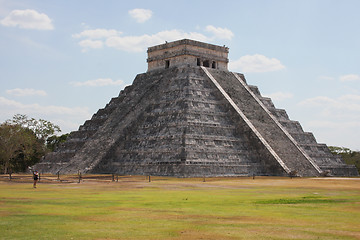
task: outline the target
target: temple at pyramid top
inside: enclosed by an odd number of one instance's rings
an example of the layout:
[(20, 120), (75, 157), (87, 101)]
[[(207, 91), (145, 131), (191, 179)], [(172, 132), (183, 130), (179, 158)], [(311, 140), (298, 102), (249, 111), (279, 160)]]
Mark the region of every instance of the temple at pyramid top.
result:
[(229, 49), (224, 46), (220, 46), (187, 39), (183, 39), (177, 41), (171, 42), (151, 47), (149, 47), (147, 51), (148, 55), (147, 63), (148, 61), (148, 71), (159, 69), (165, 69), (176, 66), (202, 66), (215, 69), (223, 70), (228, 71), (228, 55)]

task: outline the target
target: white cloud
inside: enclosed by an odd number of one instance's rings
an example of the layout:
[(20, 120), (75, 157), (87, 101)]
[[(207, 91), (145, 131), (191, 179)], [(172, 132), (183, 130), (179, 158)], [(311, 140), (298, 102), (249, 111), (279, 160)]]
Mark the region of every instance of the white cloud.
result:
[(90, 27), (87, 23), (83, 22), (80, 24), (84, 29), (89, 29)]
[[(82, 125), (85, 121), (86, 120), (90, 119), (91, 114), (89, 116), (81, 118), (74, 120), (74, 118), (67, 118), (63, 116), (55, 117), (50, 120), (48, 121), (50, 121), (60, 126), (62, 133), (68, 133), (70, 132), (78, 129), (80, 125)], [(49, 119), (45, 119), (47, 120)]]
[(309, 121), (304, 121), (304, 127), (311, 129), (311, 131), (316, 131), (316, 137), (320, 139), (321, 142), (325, 142), (329, 145), (341, 146), (348, 147), (354, 150), (360, 150), (358, 138), (360, 134), (360, 95), (350, 94), (345, 95), (333, 98), (325, 96), (319, 96), (307, 99), (298, 104), (299, 110), (302, 109), (307, 112), (304, 116), (309, 118)]
[(72, 37), (77, 38), (82, 38), (97, 39), (106, 38), (119, 35), (123, 33), (113, 29), (94, 29), (92, 30), (85, 30), (78, 34), (73, 34)]
[(3, 121), (11, 118), (16, 114), (25, 114), (30, 117), (39, 118), (45, 119), (59, 125), (63, 132), (69, 132), (74, 130), (87, 119), (90, 119), (91, 115), (88, 108), (84, 107), (75, 107), (73, 108), (61, 106), (47, 105), (41, 105), (36, 103), (32, 104), (26, 104), (16, 101), (5, 98), (0, 96), (0, 107), (1, 117)]
[(356, 74), (350, 74), (346, 75), (340, 76), (340, 81), (344, 82), (353, 81), (360, 81), (360, 76)]
[(187, 38), (200, 41), (206, 41), (210, 39), (202, 34), (194, 32), (187, 33), (180, 30), (170, 30), (168, 31), (164, 31), (151, 35), (147, 35), (147, 34), (139, 36), (111, 37), (106, 40), (106, 44), (108, 47), (112, 47), (120, 50), (132, 52), (139, 52), (144, 51), (147, 47), (152, 46), (158, 44), (165, 43), (165, 41), (172, 41)]
[(5, 112), (1, 109), (6, 109), (13, 113), (12, 115), (18, 113), (27, 114), (31, 115), (32, 114), (36, 114), (41, 113), (45, 114), (66, 115), (76, 116), (77, 115), (87, 116), (89, 115), (88, 110), (87, 108), (82, 108), (78, 107), (76, 108), (72, 108), (60, 106), (56, 106), (50, 105), (46, 106), (35, 103), (36, 104), (25, 104), (12, 100), (2, 97), (0, 97), (0, 106), (1, 112)]
[(153, 13), (152, 12), (151, 10), (147, 9), (140, 9), (136, 8), (138, 9), (133, 9), (128, 12), (130, 16), (136, 20), (137, 22), (141, 23), (145, 22), (151, 18)]
[(269, 58), (263, 55), (257, 54), (253, 55), (247, 55), (243, 56), (239, 59), (234, 61), (229, 62), (229, 68), (236, 70), (240, 70), (240, 71), (248, 73), (253, 72), (268, 72), (281, 70), (285, 68), (285, 67), (278, 59), (274, 58)]
[(276, 92), (274, 93), (268, 94), (264, 94), (264, 96), (266, 96), (272, 99), (273, 100), (277, 101), (281, 101), (287, 99), (289, 99), (293, 97), (293, 94), (291, 93), (280, 92)]
[(10, 95), (19, 96), (46, 96), (47, 94), (46, 92), (42, 90), (30, 89), (26, 88), (26, 89), (15, 88), (15, 89), (6, 90), (6, 93)]
[(231, 31), (225, 28), (218, 28), (208, 25), (205, 30), (213, 34), (214, 35), (209, 37), (199, 32), (186, 32), (177, 29), (169, 30), (165, 30), (151, 35), (147, 34), (136, 36), (121, 36), (122, 32), (112, 29), (103, 29), (85, 30), (82, 32), (77, 34), (73, 34), (72, 37), (85, 39), (79, 42), (79, 45), (83, 48), (83, 52), (93, 48), (98, 49), (105, 46), (128, 52), (143, 52), (150, 46), (165, 43), (165, 41), (173, 41), (183, 39), (185, 38), (205, 42), (210, 42), (215, 39), (231, 39), (233, 35)]
[(298, 105), (301, 107), (306, 107), (308, 111), (313, 111), (312, 116), (316, 118), (326, 121), (340, 122), (344, 124), (355, 121), (360, 122), (360, 95), (348, 94), (336, 98), (332, 98), (324, 96), (320, 96), (312, 98), (310, 98), (300, 102)]
[(207, 25), (205, 29), (206, 31), (212, 33), (216, 38), (221, 39), (226, 39), (231, 40), (234, 35), (229, 29), (225, 28), (215, 27), (211, 25)]
[(83, 49), (84, 52), (88, 50), (87, 49), (91, 48), (92, 49), (99, 49), (103, 47), (103, 42), (99, 40), (96, 40), (87, 39), (80, 41), (79, 44)]
[[(360, 114), (360, 99), (360, 95), (348, 94), (349, 95), (344, 95), (337, 98), (332, 98), (324, 96), (320, 96), (312, 98), (307, 99), (299, 103), (300, 106), (305, 106), (314, 108), (315, 107), (319, 107), (320, 109), (320, 113), (322, 113), (326, 115), (330, 112), (339, 114), (339, 117), (347, 115), (352, 115), (356, 116), (356, 114)], [(359, 116), (359, 121), (360, 119), (360, 115)]]
[(29, 117), (40, 118), (45, 119), (59, 125), (63, 132), (69, 132), (74, 130), (87, 119), (91, 118), (88, 108), (80, 107), (71, 108), (62, 106), (47, 105), (33, 104), (25, 104), (12, 100), (0, 96), (0, 112), (3, 113), (1, 117), (3, 118), (2, 120), (10, 119), (14, 115), (19, 113), (28, 115)]
[(350, 148), (351, 150), (360, 151), (360, 146), (358, 141), (358, 137), (360, 133), (360, 122), (355, 120), (335, 121), (331, 119), (321, 119), (317, 120), (314, 120), (306, 122), (306, 128), (311, 129), (316, 129), (316, 137), (319, 143), (325, 143), (329, 146), (338, 146)]
[(91, 80), (83, 82), (71, 82), (70, 84), (77, 87), (85, 86), (94, 87), (105, 86), (122, 85), (123, 83), (123, 81), (121, 80), (117, 80), (115, 81), (109, 78), (98, 78), (100, 79)]
[(320, 80), (325, 80), (330, 81), (336, 79), (333, 77), (323, 75), (318, 77)]
[(37, 12), (37, 11), (29, 9), (25, 9), (27, 10), (14, 10), (7, 16), (2, 20), (0, 22), (2, 25), (10, 27), (14, 27), (18, 26), (20, 28), (26, 29), (47, 30), (53, 30), (54, 28), (52, 21), (46, 14)]
[(325, 106), (331, 104), (336, 104), (336, 100), (333, 99), (325, 96), (317, 96), (317, 97), (306, 99), (300, 102), (299, 105), (310, 106)]
[(328, 119), (322, 119), (310, 121), (306, 123), (306, 127), (310, 129), (316, 129), (316, 137), (320, 143), (324, 142), (329, 146), (338, 146), (350, 148), (351, 150), (360, 151), (360, 146), (358, 141), (358, 137), (360, 133), (360, 122), (355, 120), (335, 121), (331, 119), (327, 120)]
[(346, 124), (343, 123), (345, 122), (338, 122), (326, 121), (312, 120), (314, 121), (310, 121), (306, 124), (309, 126), (319, 128), (333, 129), (333, 130), (337, 129), (352, 128), (352, 129), (356, 128), (360, 129), (360, 122), (356, 121), (352, 121), (346, 122)]

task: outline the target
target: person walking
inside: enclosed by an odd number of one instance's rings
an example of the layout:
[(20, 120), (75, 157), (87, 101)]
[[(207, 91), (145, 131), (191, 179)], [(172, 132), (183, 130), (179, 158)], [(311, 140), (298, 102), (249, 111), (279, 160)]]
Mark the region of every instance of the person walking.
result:
[(34, 183), (33, 184), (33, 188), (36, 188), (37, 181), (39, 180), (39, 173), (36, 171), (33, 172), (33, 177)]

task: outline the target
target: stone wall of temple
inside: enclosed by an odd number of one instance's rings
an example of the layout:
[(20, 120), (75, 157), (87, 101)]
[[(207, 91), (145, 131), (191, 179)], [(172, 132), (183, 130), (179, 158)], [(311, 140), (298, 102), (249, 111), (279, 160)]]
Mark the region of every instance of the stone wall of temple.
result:
[(228, 48), (187, 39), (183, 39), (175, 42), (167, 43), (152, 47), (148, 48), (148, 71), (159, 69), (163, 69), (171, 67), (188, 66), (205, 66), (217, 69), (223, 70), (227, 70), (228, 58)]

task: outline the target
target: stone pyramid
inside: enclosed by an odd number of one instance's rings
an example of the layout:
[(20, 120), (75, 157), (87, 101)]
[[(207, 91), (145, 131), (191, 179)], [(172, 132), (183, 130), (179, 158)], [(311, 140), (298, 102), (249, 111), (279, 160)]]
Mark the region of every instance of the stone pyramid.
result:
[(317, 143), (312, 133), (304, 132), (298, 121), (290, 120), (285, 110), (275, 108), (270, 98), (262, 97), (257, 87), (247, 84), (244, 75), (227, 71), (228, 48), (186, 39), (176, 41), (148, 48), (148, 72), (137, 75), (132, 85), (125, 88), (102, 109), (97, 112), (76, 131), (71, 133), (66, 142), (53, 152), (49, 154), (35, 167), (42, 172), (57, 173), (112, 173), (124, 175), (153, 175), (187, 177), (218, 176), (245, 176), (260, 175), (283, 176), (291, 175), (308, 176), (317, 176), (326, 173), (336, 176), (357, 176), (356, 167), (345, 165), (340, 158), (332, 155), (326, 145)]

